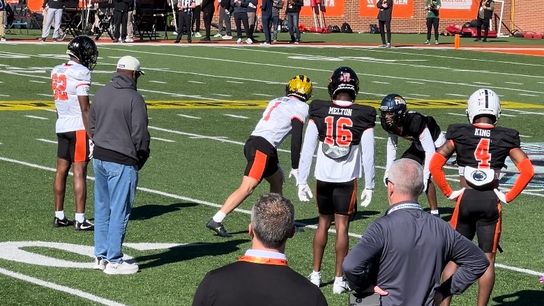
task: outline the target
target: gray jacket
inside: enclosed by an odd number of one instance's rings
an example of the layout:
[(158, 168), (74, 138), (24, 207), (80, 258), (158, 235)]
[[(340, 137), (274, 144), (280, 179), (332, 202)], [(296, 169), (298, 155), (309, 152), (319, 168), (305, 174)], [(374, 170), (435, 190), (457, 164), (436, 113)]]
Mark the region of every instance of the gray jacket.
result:
[[(359, 242), (348, 254), (344, 260), (343, 268), (351, 289), (361, 292), (370, 286), (376, 285), (390, 294), (381, 297), (381, 305), (386, 306), (395, 305), (399, 306), (426, 305), (434, 305), (434, 295), (436, 290), (446, 296), (453, 294), (460, 294), (481, 276), (486, 270), (489, 264), (483, 252), (472, 242), (450, 227), (448, 223), (424, 211), (416, 203), (399, 203), (390, 208), (387, 215), (378, 219), (369, 226)], [(446, 282), (441, 285), (441, 273), (448, 261), (454, 261), (459, 267), (453, 275), (450, 282)]]
[[(140, 169), (149, 155), (150, 135), (148, 129), (148, 119), (146, 106), (143, 97), (137, 92), (135, 82), (130, 78), (115, 72), (110, 83), (98, 90), (91, 106), (90, 117), (90, 126), (92, 137), (96, 147), (104, 149), (114, 154), (118, 153), (136, 161)], [(101, 159), (100, 157), (95, 154), (95, 158)]]

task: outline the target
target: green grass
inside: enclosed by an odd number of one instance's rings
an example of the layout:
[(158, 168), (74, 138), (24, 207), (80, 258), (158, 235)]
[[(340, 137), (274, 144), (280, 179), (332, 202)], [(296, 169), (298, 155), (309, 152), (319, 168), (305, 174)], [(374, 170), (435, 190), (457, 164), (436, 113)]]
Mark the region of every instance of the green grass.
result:
[[(54, 268), (0, 259), (0, 268), (87, 292), (103, 298), (130, 305), (190, 305), (196, 287), (207, 271), (236, 260), (250, 245), (246, 231), (250, 215), (237, 211), (226, 218), (226, 228), (236, 234), (230, 240), (214, 236), (203, 226), (234, 188), (238, 187), (245, 165), (241, 145), (254, 127), (267, 100), (283, 93), (285, 82), (294, 74), (304, 73), (317, 83), (314, 93), (316, 99), (327, 99), (326, 84), (331, 71), (341, 65), (351, 66), (358, 72), (361, 82), (360, 102), (376, 105), (384, 94), (396, 92), (408, 98), (409, 108), (434, 116), (444, 131), (450, 123), (464, 122), (464, 98), (453, 94), (467, 96), (485, 82), (499, 93), (505, 103), (499, 124), (520, 130), (523, 144), (544, 142), (541, 131), (544, 77), (542, 58), (466, 51), (409, 49), (311, 48), (267, 48), (148, 46), (101, 45), (99, 63), (93, 75), (92, 93), (109, 80), (118, 56), (130, 54), (139, 58), (146, 73), (137, 85), (149, 103), (151, 136), (175, 141), (152, 140), (152, 156), (141, 173), (139, 186), (147, 189), (138, 192), (126, 239), (126, 243), (172, 243), (181, 245), (168, 249), (142, 251), (125, 246), (125, 252), (140, 264), (141, 272), (132, 276), (114, 278), (90, 269)], [(49, 111), (51, 104), (49, 76), (51, 67), (62, 62), (66, 45), (21, 45), (3, 44), (0, 50), (0, 198), (0, 241), (47, 241), (93, 246), (93, 234), (52, 228), (53, 206), (52, 184), (56, 159), (56, 145), (36, 139), (56, 140), (54, 132), (55, 113)], [(544, 271), (544, 239), (539, 231), (544, 214), (542, 208), (542, 171), (530, 186), (532, 193), (522, 195), (505, 209), (501, 244), (505, 251), (497, 256), (497, 263), (536, 271)], [(542, 288), (535, 275), (498, 268), (491, 305), (540, 305), (544, 299)], [(88, 300), (26, 282), (0, 274), (2, 305), (94, 304)], [(374, 220), (382, 215), (387, 206), (382, 178), (385, 161), (385, 134), (378, 125), (376, 129), (376, 189), (371, 206), (358, 213), (350, 228), (350, 233), (359, 234)], [(311, 271), (313, 230), (305, 227), (288, 242), (287, 250), (290, 266), (303, 275)], [(334, 271), (334, 235), (330, 236), (322, 268), (325, 285), (322, 289), (330, 305), (346, 305), (347, 295), (332, 296), (332, 282)], [(315, 204), (298, 202), (293, 181), (287, 180), (284, 194), (295, 202), (297, 222), (312, 225), (317, 223)], [(23, 250), (64, 260), (90, 262), (90, 257), (43, 247), (28, 247)], [(454, 299), (453, 305), (473, 305), (477, 289), (474, 285), (464, 294)], [(20, 102), (31, 102), (44, 107), (31, 110), (1, 110)], [(248, 210), (259, 195), (267, 191), (267, 184), (262, 184), (240, 208)], [(454, 205), (439, 194), (439, 202), (444, 219), (448, 219)], [(88, 217), (93, 215), (93, 181), (88, 180)], [(70, 182), (65, 207), (68, 217), (74, 213)], [(289, 153), (279, 152), (283, 169), (289, 171)], [(166, 110), (156, 107), (158, 101), (172, 103)], [(230, 114), (249, 117), (245, 119), (224, 116)], [(399, 153), (407, 146), (406, 141), (401, 141)], [(201, 117), (195, 120), (178, 114)], [(184, 103), (192, 107), (175, 108)], [(352, 238), (349, 244), (354, 245), (358, 239)], [(288, 142), (280, 148), (288, 150)], [(25, 116), (47, 118), (42, 120)]]

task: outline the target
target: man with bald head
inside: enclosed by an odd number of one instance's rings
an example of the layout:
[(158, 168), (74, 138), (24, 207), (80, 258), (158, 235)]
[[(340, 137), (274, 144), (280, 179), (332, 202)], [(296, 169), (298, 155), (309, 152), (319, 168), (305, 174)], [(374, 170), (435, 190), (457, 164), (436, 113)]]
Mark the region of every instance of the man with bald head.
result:
[(140, 67), (140, 62), (132, 56), (123, 56), (119, 60), (111, 82), (98, 90), (91, 108), (90, 116), (91, 136), (95, 144), (93, 166), (95, 177), (95, 268), (103, 271), (107, 274), (132, 274), (138, 272), (138, 265), (123, 260), (122, 246), (133, 202), (135, 197), (138, 178), (138, 171), (143, 167), (149, 156), (150, 135), (148, 129), (148, 119), (146, 106), (143, 97), (137, 91), (136, 86), (138, 78), (144, 74)]
[[(380, 295), (381, 305), (438, 305), (445, 297), (463, 292), (484, 273), (489, 264), (483, 252), (470, 241), (455, 231), (444, 221), (424, 212), (417, 200), (423, 189), (423, 167), (412, 159), (402, 158), (392, 163), (386, 183), (389, 208), (384, 216), (376, 220), (369, 226), (359, 242), (348, 254), (343, 263), (345, 275), (351, 288), (361, 295), (369, 289)], [(450, 260), (459, 265), (459, 269), (448, 279), (441, 284), (441, 272)]]

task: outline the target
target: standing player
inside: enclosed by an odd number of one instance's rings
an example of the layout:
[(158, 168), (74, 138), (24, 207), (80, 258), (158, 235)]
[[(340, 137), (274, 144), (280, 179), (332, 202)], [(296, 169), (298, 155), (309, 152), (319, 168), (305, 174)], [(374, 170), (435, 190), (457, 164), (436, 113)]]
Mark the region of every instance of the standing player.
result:
[(281, 194), (284, 179), (282, 170), (279, 165), (277, 147), (282, 143), (289, 133), (291, 133), (291, 161), (292, 169), (288, 175), (297, 177), (302, 139), (303, 126), (308, 114), (308, 106), (305, 102), (310, 99), (312, 91), (312, 83), (306, 75), (296, 75), (286, 85), (286, 96), (271, 100), (264, 112), (262, 117), (244, 146), (244, 154), (247, 160), (247, 164), (241, 184), (226, 200), (221, 208), (205, 226), (214, 231), (218, 236), (225, 237), (231, 236), (226, 230), (222, 222), (226, 216), (243, 202), (254, 190), (263, 178), (270, 183), (270, 192)]
[[(477, 233), (479, 247), (483, 250), (490, 263), (489, 267), (479, 281), (479, 288), (477, 306), (487, 305), (494, 285), (495, 275), (494, 269), (495, 257), (500, 237), (502, 220), (501, 216), (502, 208), (499, 202), (508, 203), (514, 200), (527, 185), (534, 175), (534, 170), (531, 162), (520, 146), (519, 132), (513, 129), (496, 126), (500, 113), (500, 100), (496, 93), (489, 89), (479, 89), (468, 98), (467, 116), (470, 124), (453, 124), (449, 126), (446, 135), (447, 141), (434, 155), (431, 161), (430, 170), (437, 185), (448, 198), (457, 201), (450, 223), (458, 231), (471, 241)], [(505, 194), (498, 190), (500, 170), (504, 165), (506, 157), (510, 158), (521, 173), (518, 177), (509, 192)], [(453, 191), (447, 182), (443, 168), (448, 158), (455, 152), (457, 156), (457, 163), (459, 168), (461, 190)], [(456, 269), (455, 264), (449, 263), (443, 273), (443, 278), (447, 279)]]
[(429, 164), (431, 159), (437, 148), (445, 143), (445, 138), (433, 117), (429, 116), (425, 116), (417, 112), (407, 110), (407, 104), (404, 98), (397, 94), (389, 94), (382, 99), (380, 110), (381, 114), (380, 119), (382, 127), (388, 134), (387, 147), (386, 169), (384, 176), (384, 184), (387, 185), (386, 180), (388, 176), (388, 171), (393, 162), (396, 158), (398, 139), (399, 136), (406, 139), (411, 142), (411, 146), (402, 154), (401, 158), (407, 158), (412, 159), (420, 163), (424, 168), (424, 183), (425, 191), (431, 212), (435, 216), (440, 217), (438, 207), (435, 187), (430, 179)]
[[(75, 230), (93, 230), (94, 225), (85, 218), (87, 165), (89, 158), (89, 111), (90, 107), (88, 94), (91, 81), (91, 70), (95, 67), (98, 55), (97, 47), (91, 38), (84, 36), (77, 36), (69, 43), (67, 53), (70, 58), (68, 62), (54, 67), (51, 74), (53, 92), (57, 113), (56, 130), (58, 146), (56, 173), (54, 183), (55, 214), (54, 227), (61, 227), (75, 225)], [(64, 212), (64, 203), (67, 175), (73, 165), (73, 186), (76, 210), (75, 215), (75, 222), (66, 218)]]
[(332, 101), (315, 100), (311, 103), (309, 114), (310, 120), (305, 134), (297, 182), (299, 200), (305, 202), (313, 197), (307, 181), (314, 152), (317, 145), (317, 158), (314, 175), (317, 181), (316, 188), (317, 193), (316, 198), (319, 216), (319, 223), (313, 241), (313, 271), (309, 277), (311, 282), (319, 287), (321, 283), (321, 264), (328, 237), (328, 231), (333, 220), (336, 228), (336, 251), (335, 280), (333, 286), (333, 293), (340, 294), (348, 289), (343, 277), (342, 263), (348, 251), (349, 244), (348, 235), (350, 217), (356, 213), (357, 199), (357, 184), (363, 168), (365, 175), (365, 188), (361, 197), (361, 205), (365, 207), (370, 203), (374, 187), (374, 131), (376, 110), (369, 106), (358, 105), (354, 103), (359, 89), (359, 80), (355, 72), (350, 67), (339, 67), (333, 73), (327, 87)]

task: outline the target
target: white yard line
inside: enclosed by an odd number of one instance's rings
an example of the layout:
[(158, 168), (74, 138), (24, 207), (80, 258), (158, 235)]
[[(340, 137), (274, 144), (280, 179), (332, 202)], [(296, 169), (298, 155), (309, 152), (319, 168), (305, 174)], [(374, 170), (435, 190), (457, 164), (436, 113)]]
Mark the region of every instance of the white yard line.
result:
[(43, 81), (33, 80), (29, 80), (29, 82), (41, 84), (45, 84), (47, 82)]
[(522, 115), (544, 115), (544, 112), (537, 112), (522, 110), (512, 109), (508, 109), (507, 111), (520, 113)]
[(167, 84), (167, 82), (154, 80), (151, 80), (147, 82), (153, 83), (162, 84)]
[(222, 114), (225, 116), (234, 118), (245, 119), (249, 119), (249, 117), (240, 115), (230, 114)]
[(173, 140), (163, 138), (155, 137), (151, 137), (151, 139), (170, 143), (175, 143), (175, 141)]
[(197, 119), (201, 119), (201, 117), (194, 116), (182, 114), (177, 114), (177, 116), (184, 117), (184, 118)]
[(51, 140), (40, 138), (36, 139), (36, 140), (47, 143), (57, 144), (57, 141)]
[(406, 81), (406, 83), (413, 84), (423, 85), (425, 84), (424, 82), (414, 81)]
[(453, 113), (449, 112), (450, 113), (446, 113), (450, 115), (457, 116), (466, 117), (466, 114), (457, 113)]
[(388, 82), (376, 81), (371, 81), (372, 83), (379, 84), (383, 84), (388, 85), (392, 83)]
[(524, 85), (524, 83), (518, 82), (514, 82), (506, 81), (503, 83), (507, 84), (516, 85)]
[(448, 93), (447, 93), (444, 95), (450, 96), (461, 97), (466, 98), (467, 96), (462, 94)]
[(49, 120), (49, 118), (37, 116), (31, 115), (25, 115), (23, 116), (29, 118), (34, 119), (45, 120)]
[(269, 97), (273, 97), (273, 95), (268, 94), (256, 93), (251, 94), (255, 96)]

